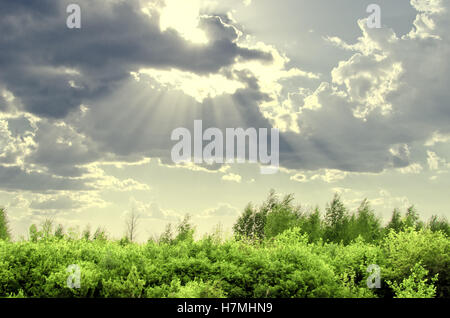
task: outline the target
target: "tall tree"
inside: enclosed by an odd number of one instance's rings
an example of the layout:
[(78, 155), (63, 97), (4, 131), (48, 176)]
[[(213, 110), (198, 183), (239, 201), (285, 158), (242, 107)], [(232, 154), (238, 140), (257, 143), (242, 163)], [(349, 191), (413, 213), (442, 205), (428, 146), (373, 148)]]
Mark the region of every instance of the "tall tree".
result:
[(360, 235), (368, 242), (372, 242), (378, 240), (381, 236), (381, 223), (379, 219), (375, 214), (374, 210), (370, 206), (368, 199), (364, 199), (358, 209), (356, 219), (355, 225), (356, 229), (355, 234), (356, 236)]
[(308, 234), (309, 240), (309, 242), (316, 242), (320, 240), (322, 238), (323, 234), (322, 222), (320, 214), (320, 210), (319, 207), (316, 207), (313, 212), (311, 212), (304, 218), (302, 223), (301, 226), (302, 231)]
[(58, 224), (55, 230), (54, 235), (56, 238), (60, 239), (64, 238), (64, 228), (62, 224)]
[(326, 225), (325, 236), (328, 241), (348, 243), (350, 241), (349, 230), (349, 219), (348, 212), (341, 199), (339, 195), (336, 193), (332, 201), (328, 204), (326, 208), (325, 223)]
[(447, 235), (449, 238), (450, 236), (450, 225), (448, 221), (445, 217), (438, 217), (437, 215), (433, 215), (430, 219), (427, 224), (427, 226), (431, 231), (435, 232), (440, 231)]
[(191, 224), (190, 219), (191, 221), (191, 216), (187, 213), (184, 218), (177, 226), (177, 234), (175, 238), (175, 242), (186, 241), (192, 241), (194, 236), (195, 229), (193, 225)]
[(6, 211), (4, 208), (0, 208), (0, 240), (9, 240), (11, 239), (11, 235), (8, 221)]
[(392, 216), (390, 221), (386, 227), (387, 230), (394, 230), (395, 232), (399, 232), (403, 229), (403, 225), (401, 213), (396, 207), (393, 211)]
[(415, 206), (410, 206), (407, 210), (405, 217), (404, 224), (405, 227), (413, 227), (417, 229), (423, 227), (423, 225), (421, 221), (420, 220), (419, 215)]
[(281, 201), (277, 200), (271, 207), (267, 214), (266, 223), (264, 229), (264, 233), (266, 238), (270, 238), (275, 236), (283, 232), (288, 229), (299, 225), (300, 221), (301, 213), (301, 208), (298, 206), (294, 206), (292, 202), (294, 198), (292, 194), (288, 194)]

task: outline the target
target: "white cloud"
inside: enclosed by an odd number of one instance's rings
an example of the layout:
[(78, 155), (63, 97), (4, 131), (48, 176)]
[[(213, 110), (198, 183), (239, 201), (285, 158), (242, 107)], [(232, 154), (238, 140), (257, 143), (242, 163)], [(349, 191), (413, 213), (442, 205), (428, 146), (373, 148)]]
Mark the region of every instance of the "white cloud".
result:
[(311, 177), (311, 180), (321, 180), (327, 183), (332, 183), (345, 179), (348, 173), (347, 172), (333, 169), (325, 169), (325, 171), (324, 172), (320, 174), (316, 174)]
[(222, 176), (222, 180), (234, 182), (239, 183), (241, 183), (242, 177), (240, 175), (232, 173), (228, 173), (228, 174)]
[(432, 136), (426, 141), (425, 146), (433, 146), (437, 144), (438, 143), (445, 143), (449, 141), (450, 141), (450, 134), (442, 134), (438, 132), (434, 132)]
[(427, 160), (429, 169), (433, 171), (438, 170), (442, 167), (443, 168), (447, 167), (447, 163), (445, 159), (439, 157), (436, 153), (431, 151), (427, 151)]
[(206, 217), (235, 217), (239, 215), (239, 210), (231, 205), (227, 203), (219, 203), (217, 207), (208, 209), (206, 210), (205, 211), (203, 216)]
[(307, 176), (302, 173), (298, 173), (294, 175), (290, 177), (291, 178), (289, 179), (294, 181), (303, 183), (308, 181), (308, 180)]
[(397, 169), (400, 173), (405, 174), (418, 174), (422, 172), (423, 171), (423, 167), (418, 163), (414, 163), (404, 168), (399, 168)]

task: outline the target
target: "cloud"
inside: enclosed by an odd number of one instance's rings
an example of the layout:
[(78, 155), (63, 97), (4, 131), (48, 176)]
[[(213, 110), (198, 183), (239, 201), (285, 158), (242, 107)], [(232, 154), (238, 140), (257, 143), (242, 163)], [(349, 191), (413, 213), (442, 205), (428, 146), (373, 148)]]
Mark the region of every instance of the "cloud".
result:
[(239, 210), (231, 205), (229, 204), (224, 203), (220, 203), (217, 207), (205, 210), (204, 215), (206, 217), (235, 217), (239, 215)]
[(237, 183), (241, 183), (242, 177), (239, 175), (232, 173), (230, 173), (222, 176), (222, 180), (235, 182)]
[(65, 27), (66, 7), (71, 1), (51, 1), (45, 0), (35, 4), (16, 3), (16, 1), (3, 1), (0, 13), (0, 28), (4, 31), (0, 37), (0, 45), (3, 49), (0, 58), (0, 83), (22, 101), (24, 108), (31, 113), (44, 117), (62, 118), (82, 104), (97, 100), (111, 92), (134, 72), (146, 67), (164, 68), (174, 68), (201, 74), (206, 74), (216, 72), (223, 67), (233, 64), (236, 59), (269, 61), (273, 58), (269, 53), (239, 46), (236, 42), (237, 34), (215, 17), (205, 17), (201, 26), (205, 32), (214, 36), (207, 45), (194, 45), (185, 39), (176, 31), (172, 29), (161, 31), (159, 23), (160, 7), (156, 6), (150, 9), (150, 16), (141, 11), (140, 1), (110, 1), (101, 4), (91, 0), (82, 0), (77, 3), (81, 6), (82, 28), (77, 30)]
[(427, 161), (429, 169), (433, 171), (435, 170), (439, 170), (441, 166), (443, 168), (447, 166), (446, 160), (439, 157), (436, 153), (431, 151), (427, 151)]
[(421, 164), (417, 163), (412, 163), (412, 164), (408, 166), (403, 168), (399, 168), (398, 171), (403, 174), (418, 174), (422, 172), (423, 170), (423, 168)]
[(355, 51), (349, 59), (340, 62), (331, 72), (332, 81), (322, 83), (316, 90), (304, 98), (305, 102), (297, 113), (299, 134), (287, 133), (283, 136), (292, 149), (280, 154), (280, 163), (288, 168), (313, 170), (322, 168), (364, 172), (380, 172), (390, 167), (403, 168), (411, 166), (410, 157), (392, 149), (427, 143), (436, 131), (444, 136), (450, 133), (450, 109), (447, 104), (450, 97), (448, 88), (449, 82), (450, 64), (447, 57), (450, 53), (450, 38), (446, 31), (450, 26), (450, 19), (447, 13), (450, 5), (440, 1), (412, 1), (412, 5), (419, 11), (413, 28), (410, 33), (398, 38), (391, 29), (369, 29), (363, 19), (358, 22), (363, 35), (353, 44), (346, 44), (342, 39), (332, 39), (336, 45), (346, 50)]
[(311, 177), (311, 180), (321, 180), (327, 183), (333, 183), (337, 181), (343, 180), (346, 177), (348, 173), (342, 171), (336, 170), (332, 170), (326, 169), (323, 174), (316, 174)]
[(426, 141), (425, 146), (433, 146), (439, 143), (445, 143), (449, 141), (450, 141), (450, 134), (442, 134), (438, 132), (434, 132), (431, 138), (430, 138)]
[(138, 200), (131, 196), (130, 200), (130, 204), (133, 210), (138, 214), (139, 218), (148, 219), (154, 219), (170, 221), (176, 221), (180, 219), (180, 214), (176, 213), (175, 211), (162, 209), (158, 203), (154, 202), (148, 202), (148, 203)]
[(36, 210), (47, 211), (64, 212), (64, 210), (68, 210), (72, 212), (83, 208), (90, 207), (105, 207), (109, 204), (99, 197), (98, 193), (80, 191), (75, 193), (73, 192), (64, 191), (56, 194), (34, 194), (32, 200), (29, 205), (29, 209)]
[[(380, 172), (390, 168), (399, 168), (403, 173), (417, 172), (421, 169), (411, 155), (417, 143), (430, 146), (445, 140), (450, 133), (448, 99), (450, 38), (446, 31), (450, 25), (450, 18), (444, 13), (450, 6), (442, 1), (411, 1), (418, 11), (414, 26), (408, 34), (399, 37), (390, 29), (368, 29), (363, 20), (359, 21), (361, 37), (353, 44), (336, 37), (328, 37), (330, 43), (352, 55), (337, 64), (327, 75), (301, 69), (276, 47), (257, 40), (226, 15), (199, 13), (194, 25), (208, 37), (208, 43), (193, 43), (173, 22), (161, 29), (160, 15), (165, 6), (156, 2), (143, 11), (139, 1), (109, 1), (104, 4), (84, 0), (80, 3), (82, 10), (82, 30), (70, 30), (65, 27), (65, 2), (44, 1), (27, 4), (15, 1), (3, 1), (0, 13), (0, 45), (3, 49), (0, 55), (0, 173), (10, 180), (0, 179), (0, 186), (9, 189), (37, 189), (47, 187), (54, 190), (85, 189), (148, 190), (149, 186), (132, 179), (109, 176), (94, 163), (140, 161), (150, 158), (159, 158), (163, 164), (178, 168), (170, 161), (171, 131), (179, 127), (192, 128), (194, 120), (201, 118), (205, 127), (280, 128), (280, 165), (292, 170), (300, 170), (312, 180), (334, 182), (345, 178), (345, 172)], [(207, 167), (190, 165), (183, 168), (201, 171), (221, 171), (223, 180), (241, 182), (242, 176), (229, 173), (219, 166)], [(29, 117), (3, 118), (14, 112), (35, 114), (33, 121)], [(290, 179), (301, 182), (304, 178), (296, 171)], [(312, 89), (299, 86), (299, 79), (307, 83)]]
[(290, 177), (291, 178), (289, 179), (294, 181), (304, 183), (302, 182), (307, 182), (308, 180), (307, 176), (306, 176), (302, 173), (298, 173), (294, 175)]

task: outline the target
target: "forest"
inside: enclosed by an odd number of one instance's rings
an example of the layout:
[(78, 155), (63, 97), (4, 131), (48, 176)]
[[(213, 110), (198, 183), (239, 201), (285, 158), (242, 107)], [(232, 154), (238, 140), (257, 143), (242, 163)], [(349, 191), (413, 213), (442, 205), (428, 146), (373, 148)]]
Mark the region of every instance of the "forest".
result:
[(450, 266), (450, 226), (445, 217), (434, 216), (423, 221), (413, 205), (405, 211), (394, 210), (388, 223), (384, 224), (366, 199), (355, 211), (350, 211), (337, 193), (322, 212), (321, 208), (307, 209), (295, 204), (293, 195), (279, 196), (272, 190), (267, 199), (260, 205), (249, 204), (233, 225), (233, 236), (225, 237), (221, 228), (198, 239), (195, 238), (195, 228), (188, 215), (175, 226), (169, 224), (161, 236), (150, 238), (146, 243), (137, 243), (133, 237), (136, 225), (133, 219), (128, 222), (126, 235), (120, 239), (110, 238), (106, 230), (99, 228), (92, 233), (88, 227), (80, 233), (48, 220), (39, 225), (32, 224), (27, 237), (12, 241), (6, 209), (0, 209), (0, 297), (13, 298), (81, 297), (106, 298), (291, 298), (449, 298)]

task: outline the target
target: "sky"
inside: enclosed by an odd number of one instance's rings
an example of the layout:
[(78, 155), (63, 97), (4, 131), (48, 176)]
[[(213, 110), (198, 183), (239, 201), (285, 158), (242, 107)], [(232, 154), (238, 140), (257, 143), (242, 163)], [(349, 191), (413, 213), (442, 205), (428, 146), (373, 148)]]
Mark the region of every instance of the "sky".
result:
[[(366, 197), (383, 221), (387, 223), (394, 208), (404, 210), (414, 204), (425, 220), (436, 214), (449, 217), (450, 161), (450, 13), (450, 2), (438, 0), (357, 1), (293, 0), (274, 1), (266, 0), (110, 0), (32, 1), (0, 0), (0, 170), (0, 205), (7, 209), (14, 238), (26, 237), (29, 226), (49, 218), (67, 228), (104, 227), (112, 237), (120, 238), (124, 233), (126, 220), (131, 210), (140, 214), (138, 240), (144, 241), (160, 234), (168, 223), (176, 224), (188, 213), (200, 234), (213, 231), (219, 224), (227, 233), (248, 203), (261, 204), (272, 188), (281, 195), (294, 193), (296, 202), (306, 209), (318, 206), (323, 210), (335, 193), (339, 194), (352, 213)], [(258, 162), (216, 164), (175, 163), (170, 155), (175, 143), (171, 138), (172, 130), (183, 127), (193, 130), (195, 120), (202, 120), (203, 128), (274, 128), (279, 130), (279, 171), (274, 174), (261, 174)], [(370, 28), (367, 23), (369, 4), (377, 4), (381, 10), (381, 28)], [(73, 12), (66, 9), (73, 2), (80, 7), (80, 28), (69, 28), (67, 22)]]

